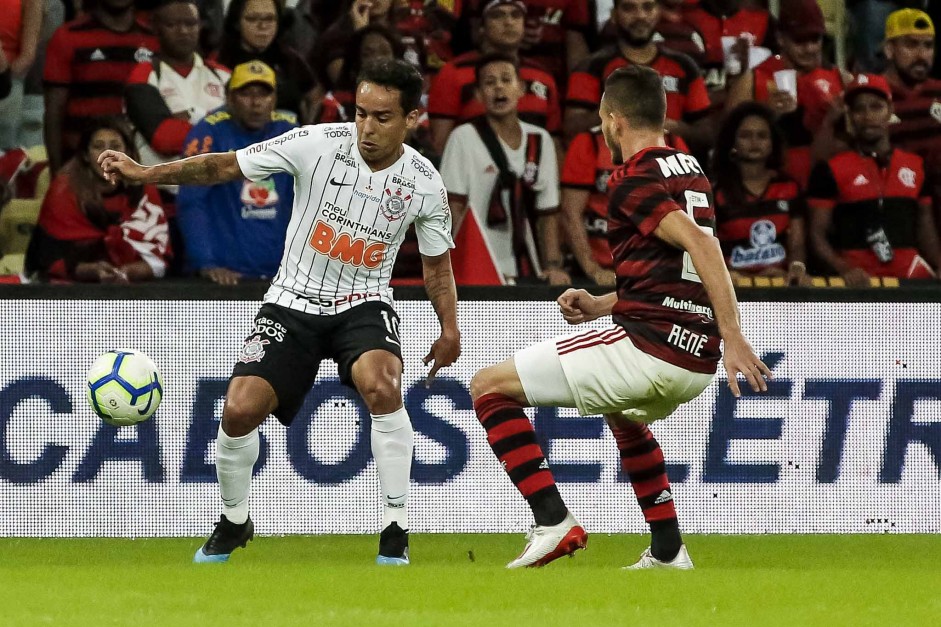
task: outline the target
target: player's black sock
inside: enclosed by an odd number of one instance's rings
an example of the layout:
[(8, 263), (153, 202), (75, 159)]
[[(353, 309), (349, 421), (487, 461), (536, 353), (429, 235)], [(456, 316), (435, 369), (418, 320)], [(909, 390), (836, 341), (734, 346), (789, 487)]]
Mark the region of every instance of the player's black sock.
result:
[(652, 534), (651, 545), (651, 554), (657, 559), (664, 562), (669, 562), (676, 558), (682, 544), (682, 539), (676, 518), (669, 520), (651, 521), (650, 524)]
[(535, 432), (521, 405), (511, 398), (501, 394), (490, 394), (480, 397), (474, 404), (475, 410), (481, 423), (487, 432), (488, 442), (513, 482), (530, 505), (537, 525), (548, 526), (559, 524), (565, 517), (568, 511), (560, 495), (542, 450), (537, 441)]

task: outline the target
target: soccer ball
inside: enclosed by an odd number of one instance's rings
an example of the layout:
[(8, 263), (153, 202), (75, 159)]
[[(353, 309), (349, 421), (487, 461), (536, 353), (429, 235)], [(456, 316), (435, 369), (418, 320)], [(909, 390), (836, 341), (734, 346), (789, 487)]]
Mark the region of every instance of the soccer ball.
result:
[(96, 359), (89, 371), (87, 379), (88, 399), (93, 410), (106, 423), (116, 426), (126, 426), (136, 424), (151, 417), (161, 402), (163, 391), (161, 377), (153, 361), (145, 354), (135, 350), (120, 349), (107, 352)]

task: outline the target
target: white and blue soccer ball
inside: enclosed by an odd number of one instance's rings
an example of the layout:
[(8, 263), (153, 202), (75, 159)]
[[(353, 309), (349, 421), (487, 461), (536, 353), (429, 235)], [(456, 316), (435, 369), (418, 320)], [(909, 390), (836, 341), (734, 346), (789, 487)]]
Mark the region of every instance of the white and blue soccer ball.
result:
[(145, 353), (127, 349), (119, 349), (106, 352), (97, 358), (89, 370), (87, 380), (88, 400), (95, 413), (106, 423), (116, 426), (127, 426), (137, 424), (150, 418), (158, 408), (163, 394), (163, 386), (159, 372), (154, 363)]

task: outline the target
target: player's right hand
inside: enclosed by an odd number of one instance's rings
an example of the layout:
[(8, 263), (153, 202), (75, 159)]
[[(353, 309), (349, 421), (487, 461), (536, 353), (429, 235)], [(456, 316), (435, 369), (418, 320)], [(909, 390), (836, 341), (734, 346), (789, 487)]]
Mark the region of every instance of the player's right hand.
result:
[(145, 178), (145, 168), (124, 153), (112, 150), (105, 150), (98, 158), (98, 163), (101, 168), (104, 178), (113, 184), (122, 180), (132, 183), (144, 182)]
[(593, 320), (604, 314), (598, 304), (598, 299), (583, 289), (576, 289), (570, 288), (557, 298), (563, 318), (571, 325), (576, 325)]
[(729, 387), (736, 399), (742, 395), (736, 376), (741, 373), (749, 384), (753, 391), (758, 392), (768, 391), (766, 379), (773, 377), (770, 369), (761, 361), (745, 338), (740, 334), (736, 338), (724, 338), (723, 362), (727, 373)]

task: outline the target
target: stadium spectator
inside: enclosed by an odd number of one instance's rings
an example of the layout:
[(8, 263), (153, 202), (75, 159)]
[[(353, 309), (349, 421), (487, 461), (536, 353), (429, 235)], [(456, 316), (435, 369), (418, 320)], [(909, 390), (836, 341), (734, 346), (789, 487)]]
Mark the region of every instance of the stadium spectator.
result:
[[(687, 55), (699, 65), (703, 63), (705, 52), (703, 38), (698, 32), (685, 18), (683, 10), (684, 0), (659, 0), (660, 10), (660, 17), (655, 30), (654, 40), (667, 48)], [(616, 44), (617, 40), (617, 28), (614, 22), (609, 18), (605, 22), (602, 28), (600, 40), (604, 46)]]
[[(823, 57), (824, 16), (815, 0), (791, 0), (782, 4), (778, 28), (777, 40), (781, 51), (780, 55), (771, 57), (750, 71), (744, 73), (731, 82), (726, 107), (729, 111), (744, 102), (752, 100), (767, 104), (778, 117), (777, 124), (788, 141), (787, 170), (804, 187), (814, 161), (811, 150), (815, 135), (823, 125), (831, 105), (843, 90), (843, 84), (851, 78), (838, 68), (824, 64)], [(828, 152), (830, 140), (828, 135), (821, 143), (823, 153)]]
[(476, 91), (475, 67), (483, 55), (494, 53), (506, 54), (518, 59), (524, 92), (518, 106), (518, 115), (524, 121), (557, 134), (561, 128), (561, 114), (556, 83), (552, 75), (536, 61), (520, 55), (524, 33), (526, 6), (521, 0), (492, 0), (483, 7), (481, 26), (481, 41), (479, 49), (459, 56), (443, 67), (435, 78), (430, 91), (428, 101), (433, 146), (438, 154), (442, 152), (449, 135), (456, 125), (482, 117), (485, 113), (484, 106)]
[(559, 205), (559, 182), (556, 155), (551, 136), (542, 128), (520, 121), (516, 108), (525, 88), (515, 58), (500, 52), (482, 56), (477, 67), (477, 84), (487, 116), (457, 127), (449, 138), (442, 159), (440, 170), (448, 192), (458, 253), (452, 261), (456, 282), (466, 284), (491, 285), (514, 284), (517, 279), (543, 277), (553, 285), (568, 284), (571, 280), (563, 270), (556, 213)]
[[(888, 65), (885, 75), (892, 90), (894, 112), (899, 120), (890, 127), (892, 144), (920, 155), (925, 161), (927, 171), (941, 174), (941, 80), (929, 76), (934, 63), (935, 41), (935, 30), (933, 22), (926, 13), (913, 9), (904, 9), (890, 14), (885, 26), (885, 49)], [(931, 181), (935, 186), (933, 195), (937, 201), (941, 196), (937, 186), (941, 183), (941, 176)]]
[[(257, 182), (246, 179), (209, 186), (184, 186), (180, 189), (177, 206), (179, 222), (185, 244), (187, 265), (192, 270), (216, 283), (235, 285), (242, 278), (272, 278), (277, 271), (283, 251), (285, 235), (293, 204), (293, 179), (289, 174), (279, 173)], [(276, 76), (273, 70), (258, 60), (235, 67), (227, 92), (226, 105), (210, 114), (190, 131), (186, 138), (185, 156), (232, 151), (278, 136), (297, 126), (293, 115), (275, 111)]]
[(398, 35), (388, 27), (379, 23), (368, 25), (355, 33), (349, 40), (343, 58), (343, 68), (341, 74), (331, 90), (326, 93), (317, 113), (316, 123), (348, 122), (353, 120), (354, 114), (356, 80), (361, 68), (370, 61), (382, 58), (403, 58), (404, 48)]
[[(589, 54), (588, 40), (594, 39), (595, 27), (589, 0), (525, 0), (525, 28), (521, 51), (524, 56), (538, 63), (552, 74), (557, 85), (564, 89), (569, 75)], [(468, 8), (473, 15), (482, 17), (489, 9), (494, 0), (470, 0)]]
[[(612, 253), (608, 241), (608, 182), (615, 167), (599, 126), (576, 136), (570, 144), (565, 156), (561, 177), (561, 201), (563, 228), (569, 248), (581, 272), (598, 285), (613, 286), (615, 278)], [(688, 148), (680, 137), (666, 133), (665, 138), (667, 145), (683, 152), (688, 152)]]
[(231, 74), (227, 69), (212, 61), (206, 61), (198, 54), (200, 21), (196, 0), (162, 0), (152, 14), (152, 26), (159, 40), (160, 52), (136, 67), (129, 77), (125, 92), (127, 114), (137, 130), (136, 145), (144, 165), (152, 165), (178, 158), (183, 149), (185, 137), (195, 123), (200, 120), (210, 111), (223, 105), (225, 101), (225, 86)]
[(718, 238), (732, 277), (740, 275), (756, 275), (786, 278), (790, 285), (808, 285), (810, 281), (806, 273), (805, 234), (806, 202), (797, 182), (783, 172), (784, 140), (776, 126), (774, 113), (762, 103), (746, 102), (732, 110), (719, 131), (713, 156), (714, 189)]
[(138, 63), (149, 60), (158, 47), (157, 39), (145, 22), (136, 15), (133, 0), (97, 0), (86, 14), (57, 28), (47, 48), (44, 75), (44, 95), (45, 99), (44, 136), (51, 169), (55, 173), (75, 151), (81, 131), (100, 117), (123, 115), (124, 87), (128, 77)]
[(0, 21), (0, 48), (9, 67), (10, 91), (6, 96), (2, 96), (2, 84), (0, 84), (0, 142), (0, 149), (24, 144), (21, 130), (24, 112), (24, 79), (36, 58), (39, 36), (43, 18), (44, 0), (6, 0), (2, 6), (4, 17)]
[(852, 15), (853, 21), (853, 52), (857, 69), (862, 72), (878, 73), (883, 71), (886, 67), (886, 61), (882, 45), (884, 41), (884, 26), (889, 15), (893, 12), (902, 8), (916, 8), (923, 9), (927, 3), (925, 0), (847, 0), (846, 4)]
[(892, 115), (891, 92), (885, 77), (862, 74), (847, 86), (845, 96), (855, 149), (843, 151), (816, 166), (811, 176), (808, 197), (810, 212), (810, 242), (819, 260), (842, 276), (851, 287), (869, 286), (871, 276), (906, 278), (932, 278), (941, 266), (941, 250), (932, 211), (928, 178), (922, 157), (893, 147), (888, 133)]
[[(683, 17), (697, 31), (703, 40), (704, 52), (701, 63), (705, 76), (705, 81), (710, 92), (719, 92), (725, 89), (727, 81), (723, 37), (730, 37), (747, 40), (750, 46), (768, 46), (771, 23), (770, 13), (763, 7), (737, 0), (700, 0), (696, 2), (686, 2), (683, 6)], [(781, 0), (781, 10), (792, 0)]]
[(46, 278), (105, 283), (126, 283), (164, 277), (171, 251), (167, 224), (157, 190), (151, 185), (142, 186), (111, 183), (104, 178), (97, 157), (107, 149), (134, 152), (130, 134), (121, 121), (100, 118), (81, 134), (77, 153), (55, 177), (44, 199), (26, 257), (26, 274), (38, 274)]
[(706, 143), (710, 134), (707, 122), (710, 101), (705, 84), (695, 63), (690, 57), (660, 46), (654, 41), (655, 27), (659, 20), (660, 8), (654, 0), (616, 0), (611, 19), (618, 27), (618, 44), (598, 51), (585, 60), (571, 76), (568, 85), (564, 126), (566, 138), (570, 138), (597, 125), (599, 121), (598, 112), (603, 82), (617, 68), (635, 64), (649, 66), (662, 76), (667, 96), (667, 130), (698, 146)]
[(223, 39), (217, 61), (230, 69), (254, 59), (260, 60), (275, 70), (278, 88), (276, 109), (294, 113), (303, 124), (314, 120), (315, 106), (323, 96), (312, 70), (302, 57), (285, 43), (283, 27), (286, 20), (284, 0), (232, 0), (227, 9), (223, 31)]

